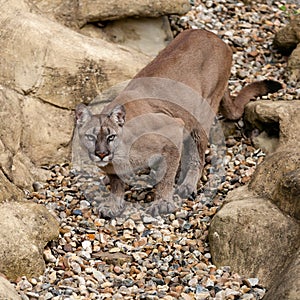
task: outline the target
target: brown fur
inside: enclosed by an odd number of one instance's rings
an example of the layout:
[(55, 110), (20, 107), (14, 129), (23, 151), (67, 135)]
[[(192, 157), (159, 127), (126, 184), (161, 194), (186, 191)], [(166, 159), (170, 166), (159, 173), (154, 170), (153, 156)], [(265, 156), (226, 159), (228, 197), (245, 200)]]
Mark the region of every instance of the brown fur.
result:
[[(207, 136), (215, 114), (220, 108), (225, 117), (234, 120), (241, 117), (245, 106), (252, 98), (276, 91), (281, 88), (280, 84), (271, 80), (255, 82), (245, 87), (235, 99), (230, 98), (227, 86), (231, 68), (232, 54), (230, 47), (214, 34), (203, 30), (188, 30), (183, 32), (172, 42), (149, 64), (136, 75), (134, 79), (118, 97), (104, 109), (101, 115), (92, 116), (85, 107), (81, 106), (77, 109), (77, 119), (82, 123), (90, 123), (90, 125), (79, 126), (83, 137), (84, 133), (83, 126), (94, 126), (99, 130), (95, 136), (96, 148), (106, 147), (100, 128), (106, 127), (108, 123), (114, 123), (114, 131), (121, 142), (112, 150), (117, 152), (128, 144), (132, 133), (140, 127), (149, 127), (149, 123), (143, 125), (143, 118), (132, 128), (123, 136), (122, 130), (131, 122), (142, 116), (149, 115), (154, 118), (150, 123), (160, 122), (160, 128), (172, 128), (172, 138), (170, 139), (152, 133), (142, 137), (138, 141), (132, 144), (128, 161), (119, 159), (119, 169), (126, 170), (131, 167), (128, 163), (137, 168), (148, 163), (149, 158), (158, 153), (165, 159), (166, 172), (160, 182), (156, 186), (157, 192), (156, 199), (149, 211), (153, 215), (172, 212), (175, 208), (173, 201), (175, 178), (178, 174), (177, 187), (177, 192), (180, 196), (185, 197), (194, 192), (204, 165), (204, 152), (207, 146)], [(182, 98), (175, 101), (166, 101), (160, 97), (154, 98), (149, 96), (154, 88), (151, 80), (138, 81), (140, 79), (149, 77), (154, 78), (166, 78), (185, 85), (198, 95), (199, 99), (204, 99), (212, 111), (205, 111), (204, 102)], [(114, 161), (117, 161), (117, 154), (107, 165), (99, 164), (109, 175), (111, 182), (112, 199), (101, 204), (99, 210), (102, 215), (111, 217), (120, 213), (124, 207), (124, 184), (118, 172), (114, 166)], [(106, 153), (97, 153), (92, 148), (93, 157), (97, 157), (98, 163), (101, 156), (110, 155)], [(176, 90), (178, 85), (174, 85), (175, 93), (180, 94), (181, 89)], [(170, 140), (180, 138), (180, 142), (171, 143)], [(165, 91), (167, 96), (172, 94), (172, 90)], [(82, 122), (82, 115), (86, 116), (86, 121)], [(104, 143), (101, 147), (99, 145), (101, 138)], [(194, 116), (193, 111), (200, 110)], [(159, 173), (159, 168), (154, 171)], [(122, 124), (117, 123), (121, 120)]]

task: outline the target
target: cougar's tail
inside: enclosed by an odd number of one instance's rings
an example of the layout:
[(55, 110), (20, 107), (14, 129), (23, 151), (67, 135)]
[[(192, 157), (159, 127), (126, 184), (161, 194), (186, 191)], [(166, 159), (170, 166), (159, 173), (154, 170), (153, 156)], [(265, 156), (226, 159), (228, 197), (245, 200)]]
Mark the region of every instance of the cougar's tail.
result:
[(276, 92), (282, 88), (282, 84), (276, 81), (272, 80), (262, 80), (264, 81), (260, 81), (254, 82), (248, 85), (241, 90), (237, 97), (235, 102), (243, 102), (244, 97), (245, 98), (250, 100), (256, 97), (267, 95), (268, 93), (272, 93)]
[(235, 99), (232, 99), (229, 92), (225, 93), (222, 101), (220, 110), (223, 115), (227, 118), (231, 120), (236, 120), (240, 118), (243, 114), (245, 105), (250, 102), (250, 100), (260, 96), (268, 95), (266, 94), (270, 93), (274, 93), (282, 88), (282, 84), (276, 81), (272, 80), (265, 80), (254, 82), (244, 87), (240, 92)]

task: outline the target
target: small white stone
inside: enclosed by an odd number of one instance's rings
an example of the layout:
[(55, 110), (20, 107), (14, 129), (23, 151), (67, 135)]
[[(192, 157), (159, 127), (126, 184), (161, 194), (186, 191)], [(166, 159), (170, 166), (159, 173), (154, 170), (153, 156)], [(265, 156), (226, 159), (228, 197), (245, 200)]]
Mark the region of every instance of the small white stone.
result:
[(51, 284), (55, 283), (56, 279), (57, 279), (56, 272), (54, 271), (52, 272), (48, 275), (49, 281)]
[(34, 285), (38, 284), (37, 283), (37, 280), (34, 278), (33, 278), (29, 281)]
[(82, 247), (83, 249), (88, 251), (91, 250), (91, 241), (87, 240), (86, 240), (82, 242)]
[(85, 209), (90, 207), (90, 203), (88, 201), (84, 200), (80, 201), (80, 209)]
[(56, 263), (54, 262), (56, 262), (56, 258), (52, 253), (50, 249), (45, 249), (43, 255), (46, 262)]
[(206, 287), (209, 288), (214, 286), (214, 282), (210, 279), (208, 279), (206, 283)]
[(176, 220), (172, 221), (172, 226), (176, 228), (179, 228), (180, 226), (178, 219), (174, 219)]
[(192, 287), (195, 287), (196, 286), (198, 282), (198, 278), (197, 277), (193, 277), (193, 278), (189, 280), (188, 285)]
[(253, 287), (257, 285), (258, 285), (259, 281), (259, 279), (257, 278), (249, 278), (247, 279), (251, 286)]
[(130, 229), (134, 229), (136, 227), (135, 222), (131, 219), (129, 219), (125, 221), (123, 225), (124, 228)]
[(138, 233), (143, 233), (145, 229), (145, 227), (142, 223), (138, 223), (140, 224), (137, 224), (136, 229)]
[(70, 264), (72, 269), (75, 274), (79, 274), (81, 273), (81, 269), (80, 264), (74, 261), (73, 260)]
[(106, 279), (105, 275), (101, 272), (95, 269), (93, 269), (93, 276), (100, 284), (104, 282)]

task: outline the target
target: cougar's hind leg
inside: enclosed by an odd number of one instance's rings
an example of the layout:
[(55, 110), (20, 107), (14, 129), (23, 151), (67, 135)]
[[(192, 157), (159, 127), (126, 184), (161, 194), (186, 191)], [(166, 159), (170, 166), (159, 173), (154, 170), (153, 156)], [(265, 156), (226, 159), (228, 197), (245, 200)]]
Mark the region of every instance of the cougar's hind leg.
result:
[(124, 187), (124, 183), (117, 175), (113, 174), (108, 175), (110, 182), (111, 193), (109, 197), (102, 202), (100, 204), (98, 208), (99, 215), (103, 217), (113, 218), (119, 215), (123, 212), (125, 206), (124, 195), (125, 188)]

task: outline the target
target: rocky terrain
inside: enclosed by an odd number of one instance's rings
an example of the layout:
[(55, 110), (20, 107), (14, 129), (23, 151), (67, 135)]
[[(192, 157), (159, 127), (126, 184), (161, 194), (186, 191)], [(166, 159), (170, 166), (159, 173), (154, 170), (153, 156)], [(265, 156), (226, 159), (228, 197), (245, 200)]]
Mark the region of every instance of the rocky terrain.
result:
[[(27, 192), (27, 199), (44, 205), (55, 217), (59, 223), (59, 238), (48, 244), (44, 252), (46, 271), (39, 276), (31, 278), (22, 277), (17, 279), (14, 284), (16, 290), (22, 299), (174, 299), (245, 299), (249, 300), (263, 299), (267, 289), (258, 276), (248, 277), (243, 274), (238, 274), (228, 266), (217, 267), (213, 264), (208, 237), (209, 228), (213, 217), (219, 210), (228, 192), (248, 183), (256, 168), (264, 159), (266, 154), (260, 148), (255, 148), (247, 134), (243, 120), (234, 124), (223, 148), (225, 152), (224, 161), (225, 172), (219, 182), (214, 182), (212, 176), (216, 167), (215, 160), (220, 158), (215, 146), (211, 145), (206, 154), (206, 167), (195, 199), (187, 199), (175, 214), (154, 218), (144, 214), (144, 209), (151, 200), (151, 188), (145, 194), (138, 186), (127, 191), (128, 208), (121, 217), (111, 220), (100, 219), (97, 215), (97, 202), (108, 192), (101, 179), (103, 174), (95, 172), (77, 172), (70, 164), (54, 165), (45, 167), (51, 174), (47, 181), (34, 183), (34, 192)], [(285, 83), (284, 90), (264, 98), (264, 100), (298, 100), (300, 95), (300, 87), (295, 83), (284, 80), (284, 71), (287, 63), (286, 58), (276, 51), (272, 46), (275, 33), (288, 24), (289, 16), (298, 12), (295, 4), (288, 4), (283, 1), (248, 6), (243, 3), (229, 0), (208, 1), (195, 2), (188, 14), (181, 17), (175, 16), (170, 17), (173, 33), (189, 28), (204, 28), (217, 34), (232, 47), (234, 62), (232, 69), (232, 75), (229, 85), (233, 93), (237, 92), (243, 84), (256, 80), (271, 78)]]

